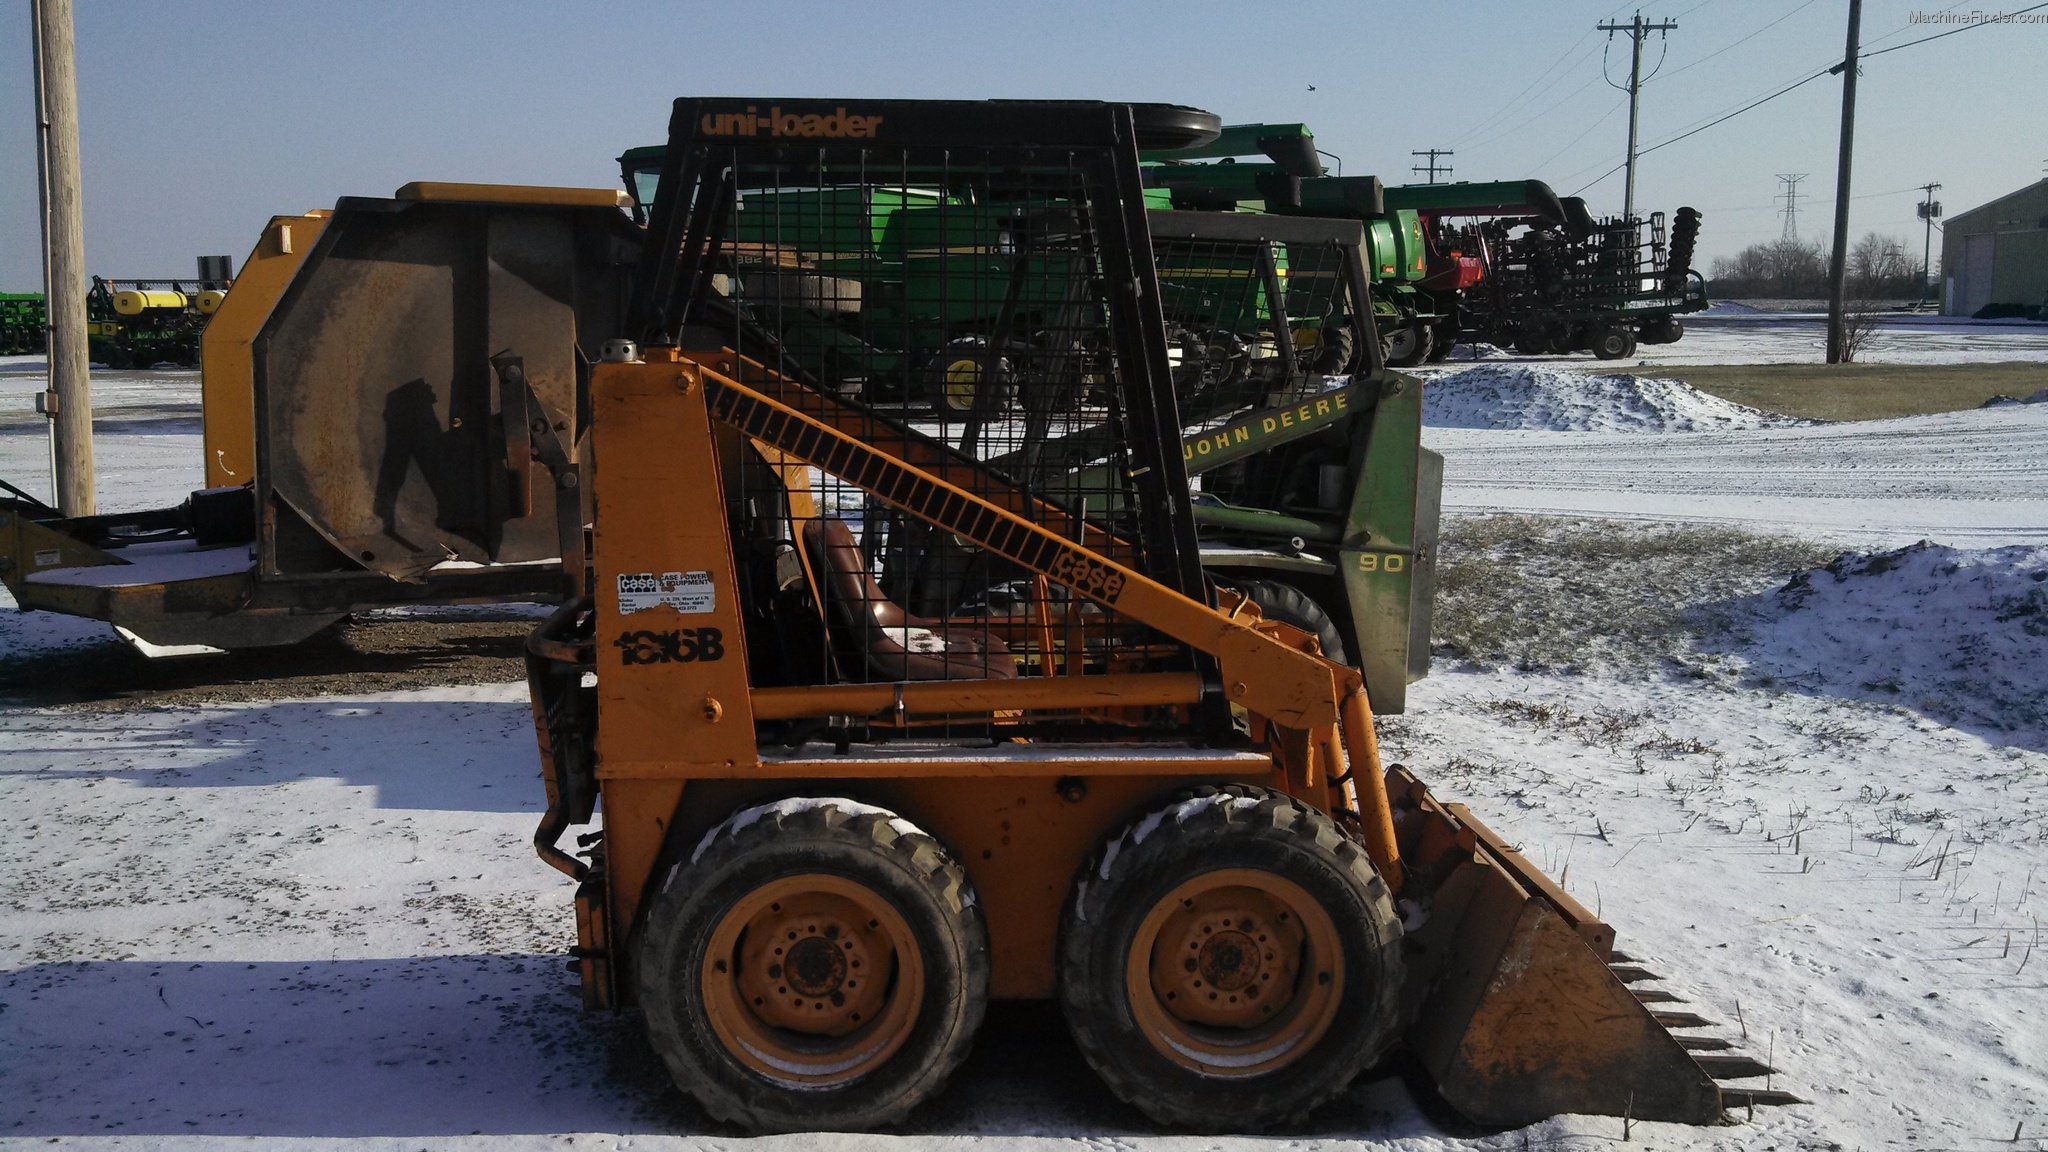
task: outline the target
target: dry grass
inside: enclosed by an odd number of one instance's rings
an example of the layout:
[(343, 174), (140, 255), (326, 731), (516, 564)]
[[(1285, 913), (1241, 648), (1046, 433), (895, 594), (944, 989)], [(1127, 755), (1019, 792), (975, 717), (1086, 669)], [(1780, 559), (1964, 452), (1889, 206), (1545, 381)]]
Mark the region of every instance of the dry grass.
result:
[(1781, 585), (1789, 575), (1830, 561), (1837, 550), (1813, 543), (1721, 529), (1515, 516), (1452, 518), (1445, 525), (1433, 629), (1437, 652), (1483, 667), (1572, 670), (1596, 667), (1697, 667), (1697, 642), (1726, 628), (1712, 606)]
[(1855, 364), (1781, 364), (1714, 366), (1674, 366), (1642, 370), (1640, 374), (1683, 380), (1702, 391), (1750, 406), (1794, 416), (1828, 420), (1876, 419), (1975, 408), (1998, 394), (2022, 398), (2048, 385), (2048, 361), (1943, 365)]

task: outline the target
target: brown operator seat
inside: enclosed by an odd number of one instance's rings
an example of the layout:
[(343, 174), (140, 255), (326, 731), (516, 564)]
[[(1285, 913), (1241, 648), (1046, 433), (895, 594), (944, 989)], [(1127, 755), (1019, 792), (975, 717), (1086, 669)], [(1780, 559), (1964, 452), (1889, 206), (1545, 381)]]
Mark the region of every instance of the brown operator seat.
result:
[(887, 597), (873, 578), (851, 530), (838, 518), (822, 517), (806, 524), (804, 531), (813, 561), (824, 569), (825, 592), (836, 620), (851, 636), (876, 674), (888, 680), (923, 680), (1016, 678), (1016, 661), (1006, 644), (985, 630), (948, 624), (912, 615)]

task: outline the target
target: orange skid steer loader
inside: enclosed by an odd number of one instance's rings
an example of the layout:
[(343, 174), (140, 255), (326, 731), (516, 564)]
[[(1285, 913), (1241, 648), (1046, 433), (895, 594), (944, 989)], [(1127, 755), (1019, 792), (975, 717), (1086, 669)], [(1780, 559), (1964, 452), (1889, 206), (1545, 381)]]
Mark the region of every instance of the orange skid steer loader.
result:
[[(1187, 108), (1102, 103), (679, 100), (623, 338), (589, 372), (590, 436), (577, 460), (556, 449), (512, 454), (586, 496), (590, 524), (562, 550), (582, 591), (534, 633), (528, 663), (549, 806), (535, 843), (548, 862), (577, 879), (578, 967), (589, 1007), (636, 1007), (676, 1082), (715, 1116), (755, 1130), (860, 1129), (894, 1122), (940, 1089), (966, 1056), (990, 998), (1057, 1000), (1086, 1059), (1118, 1095), (1166, 1126), (1211, 1131), (1257, 1129), (1301, 1117), (1405, 1042), (1454, 1106), (1480, 1122), (1514, 1124), (1565, 1111), (1712, 1123), (1728, 1104), (1783, 1095), (1716, 1084), (1766, 1070), (1666, 1030), (1703, 1021), (1659, 1012), (1612, 948), (1612, 932), (1474, 819), (1380, 757), (1360, 672), (1319, 655), (1316, 639), (1203, 578), (1137, 162), (1139, 149), (1183, 146), (1216, 131), (1215, 117)], [(864, 375), (967, 347), (984, 349), (1009, 398), (962, 413), (856, 402)], [(979, 554), (991, 594), (963, 587), (934, 613), (901, 552), (937, 534)], [(1036, 449), (1077, 440), (1101, 446), (1091, 460)], [(493, 361), (508, 387), (520, 383), (515, 348)], [(912, 207), (872, 228), (877, 198)], [(601, 829), (558, 846), (603, 803)]]

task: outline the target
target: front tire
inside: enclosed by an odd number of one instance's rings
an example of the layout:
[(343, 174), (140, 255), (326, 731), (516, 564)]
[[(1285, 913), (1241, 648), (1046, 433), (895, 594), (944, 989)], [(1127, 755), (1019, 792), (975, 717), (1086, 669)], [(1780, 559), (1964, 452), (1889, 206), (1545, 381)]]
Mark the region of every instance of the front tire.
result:
[(1276, 581), (1243, 581), (1239, 589), (1258, 606), (1263, 618), (1281, 621), (1316, 636), (1324, 656), (1340, 664), (1350, 663), (1343, 635), (1329, 612), (1311, 596), (1292, 585)]
[(1328, 817), (1284, 795), (1253, 787), (1201, 788), (1127, 826), (1092, 856), (1070, 896), (1060, 930), (1060, 996), (1069, 1026), (1086, 1059), (1116, 1095), (1164, 1125), (1200, 1131), (1253, 1131), (1298, 1119), (1340, 1092), (1391, 1047), (1398, 1029), (1400, 927), (1386, 887), (1363, 853)]
[(937, 841), (890, 812), (840, 798), (786, 800), (741, 811), (707, 835), (692, 857), (672, 870), (650, 905), (637, 952), (640, 991), (649, 1039), (677, 1083), (717, 1118), (758, 1132), (867, 1129), (896, 1121), (939, 1090), (967, 1055), (986, 1008), (990, 950), (980, 908), (962, 868)]

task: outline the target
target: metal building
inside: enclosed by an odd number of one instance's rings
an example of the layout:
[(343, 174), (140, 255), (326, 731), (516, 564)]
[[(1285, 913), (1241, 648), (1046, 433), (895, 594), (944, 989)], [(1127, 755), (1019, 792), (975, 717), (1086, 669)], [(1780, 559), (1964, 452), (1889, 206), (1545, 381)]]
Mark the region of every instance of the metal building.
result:
[(1969, 316), (1990, 305), (2013, 305), (2037, 309), (2048, 303), (2048, 177), (2029, 186), (1949, 218), (1943, 230), (1943, 314)]

